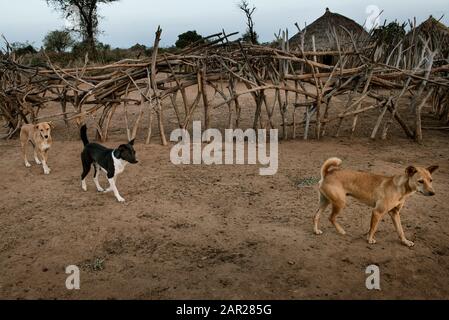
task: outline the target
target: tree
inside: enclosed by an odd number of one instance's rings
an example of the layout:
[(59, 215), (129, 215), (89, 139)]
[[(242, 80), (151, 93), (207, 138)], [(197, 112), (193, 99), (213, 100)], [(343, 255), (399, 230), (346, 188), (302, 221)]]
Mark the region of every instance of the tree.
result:
[(259, 37), (257, 33), (256, 32), (252, 33), (251, 34), (248, 30), (246, 33), (242, 35), (242, 40), (245, 42), (253, 43), (257, 44), (259, 43), (258, 39)]
[(186, 47), (189, 45), (202, 40), (204, 38), (200, 35), (194, 30), (195, 31), (188, 31), (184, 33), (179, 35), (176, 43), (176, 47), (181, 49)]
[(44, 39), (43, 44), (46, 50), (60, 53), (65, 52), (68, 48), (72, 47), (75, 43), (71, 35), (70, 31), (66, 30), (56, 30), (48, 33)]
[(20, 56), (28, 54), (33, 54), (37, 53), (37, 51), (31, 44), (27, 42), (23, 43), (19, 42), (14, 42), (16, 43), (12, 43), (11, 46), (12, 50), (16, 53), (17, 56)]
[(47, 4), (62, 12), (65, 18), (73, 20), (75, 25), (73, 31), (79, 32), (88, 49), (91, 54), (95, 55), (95, 47), (96, 37), (99, 31), (98, 26), (99, 22), (98, 7), (99, 4), (106, 4), (118, 1), (119, 0), (46, 0)]
[(253, 16), (256, 10), (255, 6), (251, 7), (248, 1), (244, 0), (242, 0), (240, 4), (238, 6), (241, 11), (245, 14), (247, 20), (246, 25), (247, 23), (247, 32), (243, 35), (243, 40), (248, 41), (253, 44), (258, 44), (258, 36), (256, 32), (254, 27), (255, 25), (253, 18)]
[(399, 24), (396, 20), (386, 25), (381, 26), (374, 30), (373, 35), (373, 39), (379, 43), (379, 44), (384, 43), (394, 47), (397, 43), (397, 42), (401, 40), (405, 37), (406, 33), (405, 28), (407, 23)]

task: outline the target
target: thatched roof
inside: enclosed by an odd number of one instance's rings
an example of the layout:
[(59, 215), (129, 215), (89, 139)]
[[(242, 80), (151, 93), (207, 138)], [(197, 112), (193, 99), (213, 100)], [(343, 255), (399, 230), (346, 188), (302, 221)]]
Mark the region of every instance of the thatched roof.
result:
[(430, 38), (430, 42), (429, 45), (431, 50), (439, 50), (442, 55), (447, 59), (449, 52), (449, 28), (442, 23), (431, 16), (427, 20), (413, 30), (413, 29), (407, 34), (407, 38), (410, 42), (413, 37), (421, 37), (426, 40)]
[(365, 41), (369, 36), (362, 26), (353, 20), (339, 14), (331, 12), (327, 7), (325, 14), (309, 25), (302, 31), (297, 34), (290, 39), (290, 46), (293, 50), (299, 48), (301, 44), (302, 33), (305, 32), (304, 43), (306, 51), (312, 50), (312, 36), (314, 36), (316, 49), (318, 51), (322, 51), (335, 50), (337, 46), (331, 30), (334, 28), (338, 36), (340, 45), (344, 48), (350, 46), (351, 46), (350, 38), (342, 27), (343, 27), (353, 33), (356, 39), (363, 38)]

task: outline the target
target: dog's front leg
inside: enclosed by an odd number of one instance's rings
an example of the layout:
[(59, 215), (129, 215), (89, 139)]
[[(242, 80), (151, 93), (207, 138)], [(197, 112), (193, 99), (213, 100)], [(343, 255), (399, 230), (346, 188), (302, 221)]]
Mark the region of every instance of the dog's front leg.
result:
[(376, 244), (376, 241), (374, 237), (377, 230), (380, 222), (384, 216), (386, 212), (386, 211), (378, 207), (375, 207), (377, 208), (373, 210), (371, 223), (371, 227), (369, 232), (368, 239), (369, 244)]
[(34, 156), (35, 162), (37, 165), (41, 165), (42, 163), (39, 158), (38, 155), (38, 153), (36, 149), (34, 149)]
[(409, 247), (413, 247), (414, 243), (406, 238), (402, 225), (400, 215), (400, 210), (402, 209), (403, 205), (399, 206), (400, 207), (395, 208), (389, 212), (390, 216), (391, 216), (392, 220), (400, 239), (403, 244)]
[(122, 203), (125, 202), (125, 199), (120, 195), (118, 190), (116, 186), (116, 183), (114, 178), (110, 178), (109, 180), (110, 186), (110, 191), (111, 189), (114, 193), (114, 194), (118, 201)]
[[(113, 190), (111, 186), (108, 186), (110, 187), (105, 190), (104, 189), (104, 193), (108, 193), (113, 192)], [(115, 177), (113, 178), (115, 183), (116, 183), (117, 179), (117, 177)]]
[(51, 171), (47, 164), (48, 158), (48, 150), (44, 150), (46, 151), (41, 151), (42, 163), (45, 175), (49, 175)]

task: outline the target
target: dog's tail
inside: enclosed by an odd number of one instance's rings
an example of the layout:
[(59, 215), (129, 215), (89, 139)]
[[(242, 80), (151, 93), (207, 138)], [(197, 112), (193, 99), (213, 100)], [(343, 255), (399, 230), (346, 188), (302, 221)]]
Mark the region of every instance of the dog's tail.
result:
[(87, 135), (87, 126), (85, 125), (84, 124), (81, 128), (80, 133), (81, 138), (84, 144), (84, 146), (85, 146), (89, 144), (89, 141)]
[(328, 175), (329, 171), (330, 168), (331, 170), (331, 167), (340, 167), (342, 163), (342, 160), (338, 158), (329, 158), (324, 164), (321, 169), (321, 173), (322, 181)]

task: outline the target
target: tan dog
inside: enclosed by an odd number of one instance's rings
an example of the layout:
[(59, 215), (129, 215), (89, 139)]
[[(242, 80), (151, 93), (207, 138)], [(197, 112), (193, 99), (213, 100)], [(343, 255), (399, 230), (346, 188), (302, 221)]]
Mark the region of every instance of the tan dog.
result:
[(321, 236), (322, 232), (319, 228), (320, 215), (324, 212), (329, 205), (332, 205), (332, 212), (330, 220), (340, 234), (346, 234), (344, 230), (338, 223), (336, 219), (346, 205), (346, 197), (350, 196), (373, 208), (371, 226), (368, 236), (368, 241), (371, 245), (376, 243), (374, 238), (379, 223), (387, 213), (389, 213), (400, 238), (402, 243), (410, 248), (415, 245), (405, 237), (400, 217), (400, 212), (403, 207), (407, 197), (417, 192), (425, 196), (434, 196), (435, 194), (432, 185), (432, 174), (439, 166), (432, 166), (428, 168), (416, 167), (411, 166), (407, 168), (404, 175), (398, 175), (390, 177), (348, 170), (344, 170), (340, 168), (342, 161), (337, 158), (331, 158), (325, 162), (321, 170), (322, 179), (319, 184), (320, 200), (320, 206), (314, 220), (314, 233)]
[(31, 165), (28, 161), (27, 156), (27, 149), (29, 141), (33, 145), (34, 149), (34, 157), (35, 161), (38, 165), (42, 165), (44, 170), (44, 174), (49, 175), (51, 170), (48, 166), (48, 154), (50, 147), (51, 149), (52, 141), (51, 133), (52, 127), (52, 123), (45, 122), (35, 125), (30, 124), (24, 125), (21, 129), (20, 138), (22, 149), (22, 155), (25, 162), (25, 167), (31, 167)]

